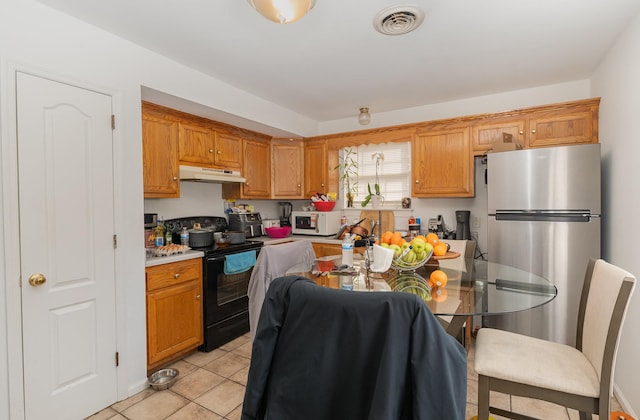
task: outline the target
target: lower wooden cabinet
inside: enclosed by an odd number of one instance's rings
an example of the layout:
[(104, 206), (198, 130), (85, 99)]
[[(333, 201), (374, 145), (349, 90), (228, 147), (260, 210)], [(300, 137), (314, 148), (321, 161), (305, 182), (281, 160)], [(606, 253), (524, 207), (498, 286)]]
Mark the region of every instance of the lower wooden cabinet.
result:
[(199, 257), (198, 258), (150, 267), (146, 267), (147, 305), (147, 370), (149, 371), (163, 364), (171, 361), (197, 348), (203, 341), (202, 277), (202, 261)]

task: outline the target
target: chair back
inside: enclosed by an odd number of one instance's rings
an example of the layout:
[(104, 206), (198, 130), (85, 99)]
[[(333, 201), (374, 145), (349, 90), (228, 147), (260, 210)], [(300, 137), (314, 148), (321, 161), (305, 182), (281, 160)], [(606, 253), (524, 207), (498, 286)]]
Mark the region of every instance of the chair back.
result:
[(284, 276), (291, 267), (301, 265), (311, 269), (315, 261), (315, 253), (312, 245), (309, 240), (304, 240), (300, 241), (295, 241), (279, 244), (265, 246), (261, 249), (250, 277), (247, 294), (249, 302), (249, 315), (250, 331), (252, 338), (257, 326), (260, 312), (266, 292), (272, 280), (276, 278)]
[(611, 389), (613, 377), (613, 369), (622, 325), (631, 295), (635, 286), (636, 279), (632, 274), (601, 259), (596, 260), (592, 259), (588, 265), (579, 308), (577, 338), (577, 347), (589, 359), (599, 375), (601, 387), (609, 387), (609, 395)]

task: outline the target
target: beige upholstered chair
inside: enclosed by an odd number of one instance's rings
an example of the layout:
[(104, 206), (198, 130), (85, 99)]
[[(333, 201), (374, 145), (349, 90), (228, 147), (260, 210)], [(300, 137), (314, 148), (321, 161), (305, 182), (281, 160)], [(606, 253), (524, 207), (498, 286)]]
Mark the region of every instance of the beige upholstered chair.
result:
[(635, 279), (633, 275), (602, 260), (591, 260), (588, 265), (579, 308), (576, 347), (538, 339), (509, 332), (486, 328), (479, 330), (476, 343), (475, 369), (479, 376), (478, 393), (478, 419), (487, 419), (489, 412), (514, 419), (524, 419), (528, 417), (490, 406), (490, 390), (552, 402), (580, 411), (580, 420), (585, 420), (598, 413), (600, 419), (608, 419), (610, 415), (610, 400), (612, 393), (613, 373), (620, 332), (630, 297), (635, 286)]

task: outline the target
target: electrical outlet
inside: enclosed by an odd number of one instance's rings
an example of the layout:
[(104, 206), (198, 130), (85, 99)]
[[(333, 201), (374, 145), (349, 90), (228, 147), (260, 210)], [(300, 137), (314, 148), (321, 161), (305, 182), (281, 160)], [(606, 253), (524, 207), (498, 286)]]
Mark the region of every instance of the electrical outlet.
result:
[(472, 227), (478, 229), (476, 228), (480, 228), (480, 217), (476, 215), (475, 214), (472, 218)]

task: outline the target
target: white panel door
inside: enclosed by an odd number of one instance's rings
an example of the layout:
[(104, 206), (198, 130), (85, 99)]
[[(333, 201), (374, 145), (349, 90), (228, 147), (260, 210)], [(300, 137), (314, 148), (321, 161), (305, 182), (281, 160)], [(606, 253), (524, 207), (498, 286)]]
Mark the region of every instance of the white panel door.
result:
[(26, 74), (17, 73), (17, 116), (22, 297), (25, 412), (27, 419), (64, 419), (83, 418), (115, 402), (117, 397), (116, 366), (115, 302), (113, 165), (111, 115), (111, 96)]

